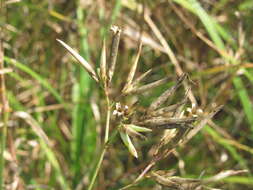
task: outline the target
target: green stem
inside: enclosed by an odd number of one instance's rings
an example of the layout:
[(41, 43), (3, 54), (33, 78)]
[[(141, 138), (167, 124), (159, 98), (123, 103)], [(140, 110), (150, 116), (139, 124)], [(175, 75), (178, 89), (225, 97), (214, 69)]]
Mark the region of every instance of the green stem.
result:
[(98, 171), (100, 170), (102, 162), (104, 158), (104, 156), (107, 148), (106, 145), (103, 149), (98, 162), (94, 173), (91, 180), (90, 184), (88, 188), (88, 190), (92, 190), (93, 187), (95, 183), (97, 175), (98, 175)]
[(7, 127), (8, 115), (9, 115), (7, 111), (4, 110), (6, 109), (2, 109), (3, 111), (3, 126), (1, 140), (1, 144), (0, 161), (0, 190), (1, 190), (5, 189), (3, 187), (4, 180), (3, 179), (4, 175), (3, 177), (3, 171), (5, 163), (4, 156), (4, 150), (6, 146), (7, 131)]
[(109, 138), (109, 132), (110, 118), (110, 114), (111, 112), (110, 107), (110, 103), (109, 98), (110, 97), (106, 96), (107, 104), (107, 111), (106, 124), (105, 133), (104, 144), (103, 149), (99, 158), (99, 160), (95, 168), (95, 171), (92, 177), (91, 181), (89, 185), (88, 190), (92, 190), (92, 189), (94, 185), (99, 171), (101, 167), (102, 162), (104, 158), (104, 156), (108, 146), (107, 147), (107, 143)]
[[(9, 114), (8, 101), (6, 97), (5, 80), (4, 73), (3, 73), (1, 74), (0, 75), (0, 100), (2, 105), (1, 108), (0, 112), (2, 112), (1, 115), (3, 119), (3, 127), (1, 137), (1, 144), (0, 149), (1, 147), (0, 154), (0, 190), (3, 190), (4, 188), (4, 177), (3, 179), (4, 172), (3, 174), (5, 162), (4, 157), (4, 151), (6, 146), (7, 130), (7, 126), (8, 118)], [(4, 29), (2, 28), (0, 28), (0, 70), (3, 70), (4, 68), (4, 50), (3, 43), (4, 33)], [(2, 15), (5, 15), (6, 12), (4, 6), (4, 1), (1, 0), (0, 3), (0, 11)], [(0, 20), (0, 22), (6, 23), (5, 22), (6, 17), (2, 16)]]
[(107, 105), (107, 112), (106, 125), (105, 134), (104, 143), (106, 144), (108, 140), (109, 136), (109, 132), (110, 118), (110, 111), (111, 113), (110, 106), (110, 102), (108, 96), (106, 97)]

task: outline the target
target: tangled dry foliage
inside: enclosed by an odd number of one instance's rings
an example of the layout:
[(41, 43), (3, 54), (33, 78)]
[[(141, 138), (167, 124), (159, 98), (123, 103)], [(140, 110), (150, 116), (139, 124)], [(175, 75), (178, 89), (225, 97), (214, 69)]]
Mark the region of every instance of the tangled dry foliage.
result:
[[(6, 18), (1, 24), (0, 64), (1, 88), (1, 156), (2, 189), (18, 190), (29, 189), (89, 189), (176, 189), (180, 190), (201, 189), (248, 189), (252, 188), (251, 161), (253, 150), (250, 146), (253, 126), (252, 113), (252, 92), (248, 91), (247, 86), (251, 86), (253, 81), (250, 44), (252, 37), (246, 38), (250, 33), (250, 28), (243, 25), (243, 19), (250, 16), (244, 4), (212, 1), (182, 0), (148, 1), (105, 1), (101, 0), (93, 1), (17, 1), (9, 0), (2, 5)], [(224, 6), (229, 6), (229, 10), (223, 11)], [(236, 32), (230, 29), (236, 26)], [(66, 54), (65, 49), (73, 56)], [(223, 28), (223, 23), (229, 26)], [(73, 47), (79, 47), (77, 52)], [(76, 61), (80, 64), (71, 64)]]

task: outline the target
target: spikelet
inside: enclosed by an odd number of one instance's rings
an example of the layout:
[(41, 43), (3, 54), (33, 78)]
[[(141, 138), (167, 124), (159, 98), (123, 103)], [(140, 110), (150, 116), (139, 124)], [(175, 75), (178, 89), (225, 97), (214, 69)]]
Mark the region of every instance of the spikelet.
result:
[(99, 82), (98, 78), (96, 73), (90, 64), (80, 55), (73, 49), (64, 42), (58, 39), (56, 40), (73, 56), (83, 67), (96, 82)]
[(110, 61), (110, 65), (108, 73), (109, 82), (111, 81), (114, 74), (116, 63), (118, 51), (119, 44), (121, 32), (121, 29), (117, 26), (113, 26), (112, 25), (111, 30), (113, 33), (113, 39), (111, 47)]

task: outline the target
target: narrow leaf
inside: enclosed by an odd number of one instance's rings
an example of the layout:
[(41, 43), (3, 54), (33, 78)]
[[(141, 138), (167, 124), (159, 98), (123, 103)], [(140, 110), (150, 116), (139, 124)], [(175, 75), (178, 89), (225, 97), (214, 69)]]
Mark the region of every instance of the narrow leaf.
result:
[(126, 93), (127, 94), (136, 94), (141, 93), (154, 88), (159, 86), (169, 81), (169, 79), (170, 78), (166, 77), (162, 79), (161, 79), (146, 85), (144, 85), (138, 88), (138, 87), (133, 88), (133, 89)]
[(136, 72), (137, 67), (141, 52), (142, 48), (142, 42), (140, 42), (138, 49), (138, 51), (134, 62), (129, 72), (129, 73), (126, 84), (123, 89), (123, 93), (129, 89), (127, 88), (131, 88), (132, 83), (134, 76)]
[(107, 65), (106, 60), (106, 44), (104, 39), (103, 44), (102, 52), (101, 56), (100, 69), (100, 74), (102, 79), (104, 83), (105, 85), (106, 83), (107, 78), (106, 69)]
[(65, 43), (62, 41), (58, 39), (56, 40), (73, 56), (84, 68), (97, 83), (98, 81), (97, 75), (94, 70), (88, 62), (73, 49)]
[(147, 119), (141, 122), (137, 123), (139, 125), (153, 126), (164, 125), (176, 124), (189, 123), (196, 121), (197, 118), (195, 117), (190, 117), (176, 118), (178, 117), (174, 118), (160, 117), (152, 117), (154, 118)]
[(137, 78), (133, 81), (132, 85), (135, 86), (136, 85), (144, 79), (147, 75), (151, 73), (152, 69), (149, 69), (149, 70), (142, 74)]
[(153, 130), (145, 127), (141, 127), (133, 124), (128, 124), (130, 125), (124, 125), (128, 128), (130, 128), (134, 130), (134, 131), (141, 132), (150, 132)]
[(186, 78), (186, 74), (181, 75), (180, 77), (174, 86), (173, 86), (167, 90), (160, 96), (154, 101), (151, 104), (149, 108), (150, 112), (151, 111), (156, 109), (165, 102), (166, 102), (167, 98), (173, 94), (184, 80)]
[(120, 136), (123, 142), (128, 149), (131, 154), (135, 157), (138, 158), (138, 155), (136, 150), (130, 138), (127, 134), (122, 131), (120, 131)]
[(111, 47), (110, 62), (110, 66), (108, 74), (109, 78), (109, 80), (110, 82), (113, 76), (116, 64), (117, 57), (119, 44), (120, 38), (121, 30), (120, 28), (116, 26), (112, 26), (111, 29), (113, 33), (113, 39)]

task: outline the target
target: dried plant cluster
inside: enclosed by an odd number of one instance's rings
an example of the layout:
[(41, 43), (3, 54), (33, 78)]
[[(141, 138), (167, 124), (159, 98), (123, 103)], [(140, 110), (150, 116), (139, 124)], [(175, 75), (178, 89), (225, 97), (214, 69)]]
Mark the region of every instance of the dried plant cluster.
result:
[[(115, 136), (115, 134), (119, 134), (123, 142), (131, 154), (138, 159), (138, 153), (132, 140), (134, 138), (146, 139), (143, 133), (152, 133), (155, 131), (162, 131), (162, 135), (159, 142), (150, 147), (151, 158), (149, 163), (140, 175), (136, 179), (133, 183), (121, 189), (125, 189), (134, 185), (145, 177), (151, 178), (164, 186), (174, 189), (182, 190), (193, 189), (202, 189), (203, 185), (219, 180), (214, 177), (209, 180), (191, 179), (187, 179), (174, 176), (169, 172), (163, 171), (163, 175), (158, 172), (150, 171), (155, 164), (162, 159), (165, 158), (179, 146), (184, 144), (190, 140), (206, 123), (211, 118), (219, 111), (221, 107), (217, 107), (205, 114), (194, 102), (189, 108), (189, 93), (190, 89), (188, 76), (184, 73), (180, 75), (173, 86), (167, 89), (159, 96), (151, 102), (149, 106), (143, 109), (138, 109), (138, 99), (131, 105), (125, 105), (122, 103), (124, 99), (130, 96), (135, 96), (152, 90), (152, 89), (167, 83), (169, 80), (169, 76), (147, 84), (142, 84), (152, 71), (152, 68), (137, 77), (135, 77), (142, 48), (142, 43), (140, 42), (136, 56), (133, 62), (123, 87), (121, 91), (121, 95), (116, 100), (110, 95), (111, 88), (118, 88), (113, 86), (112, 79), (114, 75), (116, 64), (121, 31), (120, 27), (114, 26), (110, 29), (113, 33), (113, 37), (109, 60), (106, 55), (106, 44), (104, 40), (101, 56), (100, 67), (96, 73), (92, 66), (70, 47), (60, 40), (58, 40), (77, 60), (97, 83), (102, 87), (107, 103), (107, 116), (105, 129), (104, 145), (97, 168), (90, 185), (88, 189), (92, 189), (102, 163), (106, 150)], [(184, 82), (188, 87), (183, 98), (177, 103), (171, 105), (167, 105), (168, 99), (177, 93), (177, 91)], [(110, 126), (113, 119), (116, 126)], [(109, 128), (112, 128), (112, 135), (109, 135)], [(236, 172), (232, 172), (227, 175), (234, 175)]]

